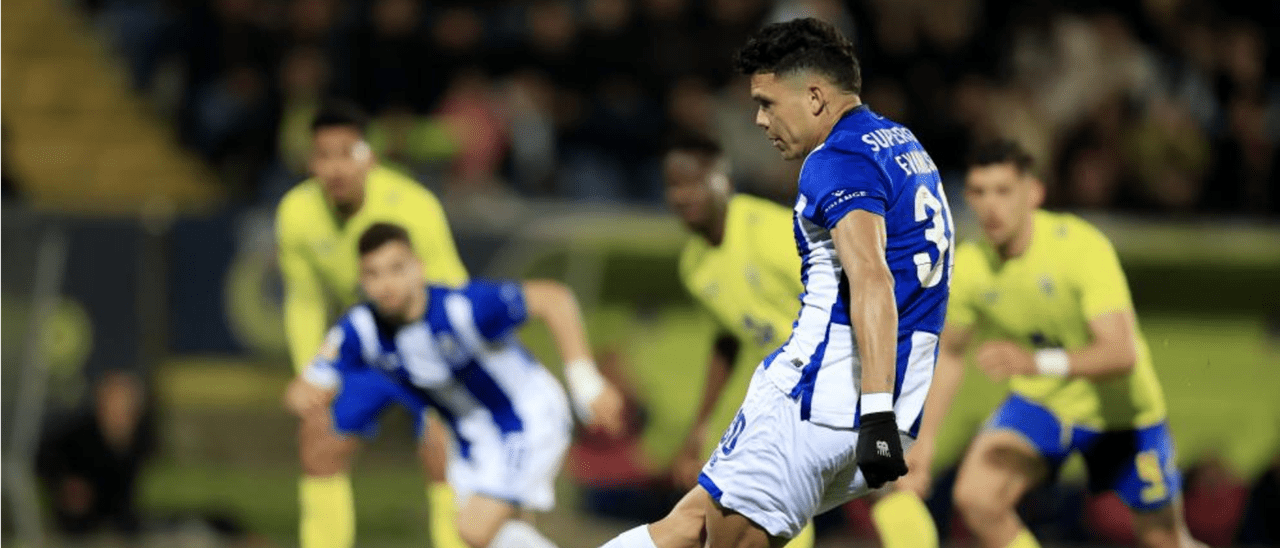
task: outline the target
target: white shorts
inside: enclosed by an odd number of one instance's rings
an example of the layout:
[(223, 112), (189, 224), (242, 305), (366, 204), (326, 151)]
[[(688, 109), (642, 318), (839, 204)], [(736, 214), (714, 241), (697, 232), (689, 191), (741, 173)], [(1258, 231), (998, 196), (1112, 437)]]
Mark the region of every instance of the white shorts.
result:
[(518, 508), (545, 512), (554, 508), (555, 498), (554, 484), (571, 440), (573, 421), (565, 391), (550, 373), (540, 367), (514, 404), (523, 424), (522, 431), (503, 435), (494, 427), (476, 428), (465, 421), (460, 426), (461, 434), (468, 438), (465, 456), (458, 440), (453, 440), (446, 475), (460, 506), (473, 494), (510, 502)]
[[(800, 420), (800, 402), (791, 398), (766, 377), (764, 367), (757, 367), (740, 410), (702, 470), (698, 483), (723, 507), (743, 515), (775, 537), (792, 538), (815, 516), (871, 491), (856, 464), (857, 431), (851, 428), (833, 428)], [(904, 450), (914, 441), (903, 433), (902, 438)]]

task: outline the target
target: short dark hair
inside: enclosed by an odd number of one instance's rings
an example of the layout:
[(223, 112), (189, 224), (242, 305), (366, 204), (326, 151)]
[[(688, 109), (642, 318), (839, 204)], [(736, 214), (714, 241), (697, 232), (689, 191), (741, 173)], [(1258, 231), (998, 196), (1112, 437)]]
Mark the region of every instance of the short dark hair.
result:
[(1033, 157), (1016, 141), (1009, 139), (996, 139), (978, 145), (971, 151), (968, 162), (969, 167), (983, 167), (1007, 163), (1012, 164), (1019, 173), (1024, 174), (1030, 173), (1034, 165)]
[(831, 24), (814, 18), (802, 18), (765, 26), (749, 39), (745, 45), (735, 54), (733, 62), (736, 70), (748, 76), (760, 73), (773, 73), (780, 76), (802, 70), (812, 70), (820, 73), (845, 90), (857, 94), (861, 94), (861, 77), (860, 68), (853, 44)]
[(664, 156), (677, 152), (690, 153), (710, 159), (717, 159), (723, 155), (723, 150), (717, 141), (699, 132), (685, 131), (679, 131), (668, 136), (664, 149)]
[(353, 127), (363, 136), (369, 123), (369, 118), (362, 108), (353, 102), (342, 99), (329, 99), (323, 104), (316, 114), (311, 124), (311, 129), (313, 134), (322, 129), (334, 127)]
[(358, 255), (363, 256), (374, 251), (391, 242), (402, 242), (406, 245), (412, 247), (411, 239), (407, 230), (399, 225), (385, 222), (378, 222), (373, 224), (362, 233), (358, 242)]

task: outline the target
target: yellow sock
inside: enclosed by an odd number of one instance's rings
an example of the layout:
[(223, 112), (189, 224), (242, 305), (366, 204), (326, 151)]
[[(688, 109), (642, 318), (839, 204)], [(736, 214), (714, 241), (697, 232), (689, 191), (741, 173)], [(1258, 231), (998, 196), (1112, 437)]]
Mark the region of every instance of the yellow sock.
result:
[(797, 536), (791, 539), (783, 548), (813, 548), (815, 539), (815, 533), (813, 523), (811, 520)]
[(300, 482), (300, 534), (301, 548), (350, 548), (354, 546), (355, 530), (355, 516), (354, 501), (349, 474), (338, 474), (331, 476), (322, 477), (304, 476)]
[(433, 548), (468, 548), (461, 538), (455, 522), (455, 502), (453, 489), (445, 482), (433, 482), (428, 487), (427, 491), (429, 508), (428, 525)]
[(884, 548), (902, 548), (913, 547), (936, 548), (940, 545), (936, 526), (926, 506), (913, 492), (899, 491), (883, 497), (872, 508), (872, 517)]
[(1023, 527), (1006, 548), (1040, 548), (1040, 546), (1035, 538), (1029, 530)]

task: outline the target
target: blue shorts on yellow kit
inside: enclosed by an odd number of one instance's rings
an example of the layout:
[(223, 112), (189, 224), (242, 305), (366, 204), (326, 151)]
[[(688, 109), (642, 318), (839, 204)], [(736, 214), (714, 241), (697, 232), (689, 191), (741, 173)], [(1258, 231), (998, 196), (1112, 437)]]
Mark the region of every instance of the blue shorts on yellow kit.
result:
[(1181, 488), (1180, 474), (1176, 468), (1174, 445), (1166, 422), (1162, 421), (1152, 425), (1134, 429), (1103, 431), (1064, 423), (1047, 408), (1014, 393), (994, 412), (987, 426), (988, 430), (1007, 430), (1018, 434), (1029, 442), (1049, 464), (1052, 477), (1072, 451), (1079, 451), (1085, 460), (1091, 492), (1115, 491), (1128, 506), (1137, 511), (1157, 510), (1168, 505)]

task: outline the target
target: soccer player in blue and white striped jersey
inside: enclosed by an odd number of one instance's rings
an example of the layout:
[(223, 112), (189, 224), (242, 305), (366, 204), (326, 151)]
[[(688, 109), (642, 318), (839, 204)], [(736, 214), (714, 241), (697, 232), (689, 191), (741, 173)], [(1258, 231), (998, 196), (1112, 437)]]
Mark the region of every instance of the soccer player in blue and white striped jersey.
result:
[(518, 341), (514, 332), (530, 315), (546, 322), (564, 361), (574, 409), (591, 426), (618, 433), (622, 424), (622, 395), (599, 375), (592, 360), (580, 311), (572, 294), (564, 285), (548, 281), (473, 281), (459, 289), (422, 284), (422, 261), (415, 255), (407, 231), (398, 225), (375, 223), (359, 238), (360, 284), (369, 302), (352, 307), (330, 331), (318, 356), (288, 390), (285, 404), (299, 414), (330, 404), (333, 428), (309, 434), (328, 438), (324, 442), (307, 445), (321, 454), (303, 456), (331, 467), (348, 467), (360, 435), (372, 433), (381, 412), (398, 403), (417, 417), (420, 436), (424, 411), (433, 407), (451, 430), (453, 440), (446, 476), (459, 498), (457, 526), (462, 539), (473, 548), (550, 548), (555, 546), (521, 518), (521, 511), (550, 511), (554, 502), (554, 481), (568, 446), (572, 427), (571, 406), (558, 382)]

